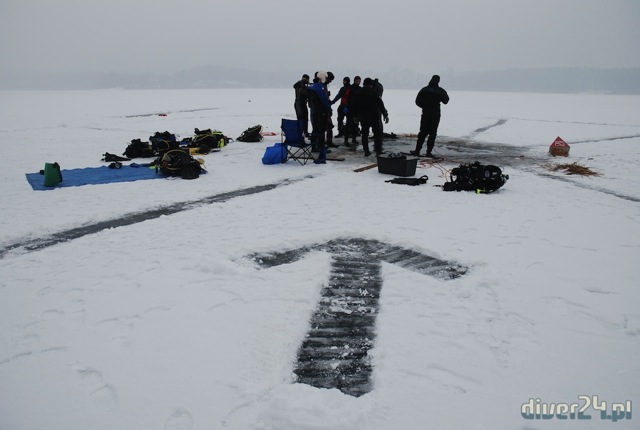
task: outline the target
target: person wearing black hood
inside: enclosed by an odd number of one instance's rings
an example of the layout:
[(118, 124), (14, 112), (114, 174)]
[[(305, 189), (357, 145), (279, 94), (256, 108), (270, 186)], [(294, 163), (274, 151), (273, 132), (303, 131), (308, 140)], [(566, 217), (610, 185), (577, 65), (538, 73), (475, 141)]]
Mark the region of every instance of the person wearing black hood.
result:
[(294, 107), (297, 119), (302, 122), (302, 126), (305, 137), (310, 137), (308, 130), (309, 117), (308, 102), (308, 96), (307, 89), (309, 85), (309, 80), (310, 78), (308, 74), (303, 74), (301, 80), (297, 81), (293, 86), (295, 93)]
[(416, 105), (422, 109), (422, 114), (420, 124), (420, 130), (418, 134), (415, 151), (410, 151), (410, 154), (418, 156), (426, 138), (427, 140), (427, 148), (426, 157), (435, 158), (432, 153), (434, 146), (441, 115), (440, 103), (447, 104), (449, 101), (449, 97), (446, 91), (439, 86), (440, 76), (434, 74), (428, 85), (420, 90), (415, 101)]
[(388, 113), (382, 100), (373, 87), (374, 81), (370, 78), (364, 78), (362, 89), (356, 94), (353, 105), (354, 110), (353, 115), (361, 123), (362, 131), (361, 137), (365, 157), (370, 155), (368, 140), (369, 129), (372, 130), (374, 138), (374, 149), (377, 155), (382, 154), (382, 129), (379, 123), (379, 118), (381, 114), (384, 118), (384, 122), (389, 123)]

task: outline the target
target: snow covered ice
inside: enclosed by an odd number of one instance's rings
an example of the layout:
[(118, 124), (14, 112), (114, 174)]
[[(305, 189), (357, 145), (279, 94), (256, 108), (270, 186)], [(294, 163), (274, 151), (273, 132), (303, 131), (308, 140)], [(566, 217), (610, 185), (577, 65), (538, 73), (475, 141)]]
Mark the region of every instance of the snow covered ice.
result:
[[(232, 142), (220, 152), (204, 156), (208, 173), (193, 181), (167, 179), (33, 191), (24, 176), (56, 160), (63, 169), (100, 166), (103, 152), (121, 154), (129, 141), (166, 130), (188, 138), (196, 129), (217, 129), (234, 138), (252, 124), (278, 133), (281, 118), (293, 118), (292, 90), (240, 90), (0, 92), (0, 138), (2, 143), (0, 257), (0, 429), (427, 429), (639, 429), (638, 411), (614, 423), (589, 406), (590, 420), (524, 419), (521, 408), (530, 401), (585, 405), (584, 395), (611, 404), (640, 401), (640, 268), (640, 95), (488, 93), (450, 91), (451, 102), (444, 106), (436, 149), (446, 160), (438, 165), (420, 163), (415, 176), (429, 175), (429, 183), (416, 187), (388, 184), (378, 170), (352, 171), (375, 160), (356, 153), (343, 162), (302, 166), (293, 162), (269, 167), (260, 163), (265, 148), (280, 139), (276, 135), (258, 143)], [(332, 254), (316, 249), (295, 262), (259, 269), (249, 255), (300, 249), (338, 238), (359, 238), (405, 248), (468, 268), (465, 275), (446, 281), (383, 261), (375, 343), (368, 352), (372, 365), (372, 389), (359, 397), (295, 382), (296, 357), (331, 271)], [(170, 205), (279, 182), (282, 186), (95, 233), (33, 251), (18, 246), (28, 241)], [(443, 170), (455, 167), (462, 151), (502, 166), (511, 179), (492, 195), (442, 192)], [(417, 91), (388, 89), (384, 96), (391, 120), (385, 130), (399, 134), (417, 133), (420, 113), (413, 103)], [(584, 177), (549, 171), (543, 165), (567, 162), (588, 166), (600, 176)], [(545, 155), (557, 135), (571, 145), (570, 157), (559, 159)]]

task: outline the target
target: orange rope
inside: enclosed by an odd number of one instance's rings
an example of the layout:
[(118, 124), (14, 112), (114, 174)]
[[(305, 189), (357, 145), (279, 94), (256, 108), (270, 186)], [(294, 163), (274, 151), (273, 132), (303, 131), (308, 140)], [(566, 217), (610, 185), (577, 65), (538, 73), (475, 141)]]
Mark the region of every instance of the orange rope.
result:
[(428, 159), (420, 159), (418, 162), (419, 165), (424, 168), (434, 167), (438, 169), (440, 173), (439, 177), (443, 177), (443, 178), (447, 179), (447, 173), (449, 173), (449, 169), (448, 169), (441, 164), (440, 165), (440, 160)]

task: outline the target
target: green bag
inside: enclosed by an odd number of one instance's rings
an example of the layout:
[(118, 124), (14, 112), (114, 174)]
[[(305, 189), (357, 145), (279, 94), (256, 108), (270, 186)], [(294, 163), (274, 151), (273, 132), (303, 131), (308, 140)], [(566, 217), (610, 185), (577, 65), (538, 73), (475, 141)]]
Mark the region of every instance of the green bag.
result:
[(44, 172), (44, 186), (51, 187), (57, 186), (63, 180), (62, 177), (60, 167), (56, 161), (55, 163), (45, 163)]

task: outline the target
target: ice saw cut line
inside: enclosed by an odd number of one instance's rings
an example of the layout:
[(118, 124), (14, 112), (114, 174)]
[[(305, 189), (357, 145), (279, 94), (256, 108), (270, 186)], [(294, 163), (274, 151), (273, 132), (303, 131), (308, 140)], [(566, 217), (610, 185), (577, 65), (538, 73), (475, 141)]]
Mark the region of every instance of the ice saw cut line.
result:
[(224, 202), (233, 198), (260, 193), (266, 191), (314, 177), (313, 174), (299, 178), (287, 179), (279, 182), (251, 187), (205, 197), (197, 200), (176, 203), (142, 212), (127, 214), (120, 217), (58, 232), (47, 236), (30, 239), (20, 240), (0, 248), (0, 259), (11, 253), (17, 254), (39, 250), (111, 228), (122, 227), (196, 208), (204, 205)]

